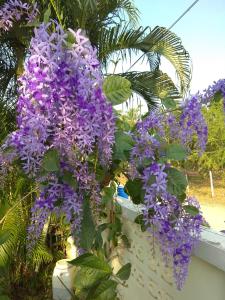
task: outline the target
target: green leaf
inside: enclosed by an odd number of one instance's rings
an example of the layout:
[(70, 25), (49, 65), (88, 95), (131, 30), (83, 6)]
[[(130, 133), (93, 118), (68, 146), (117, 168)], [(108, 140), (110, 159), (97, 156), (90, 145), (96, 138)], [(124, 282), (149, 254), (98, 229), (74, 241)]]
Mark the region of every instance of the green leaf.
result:
[(112, 280), (108, 279), (110, 280), (106, 280), (102, 281), (101, 282), (95, 290), (94, 293), (87, 299), (94, 300), (115, 300), (116, 294), (116, 288), (118, 284), (116, 281)]
[(8, 231), (1, 231), (0, 234), (0, 245), (2, 245), (8, 240), (10, 236), (10, 232)]
[(172, 109), (176, 108), (176, 101), (174, 99), (170, 98), (164, 98), (166, 99), (162, 99), (162, 104), (168, 109)]
[(107, 276), (109, 275), (104, 272), (105, 271), (98, 270), (91, 268), (82, 266), (81, 269), (76, 272), (74, 281), (75, 285), (76, 292), (78, 292), (78, 296), (83, 289), (88, 289), (95, 285), (99, 280), (101, 280)]
[(45, 22), (43, 23), (48, 23), (50, 18), (51, 12), (51, 8), (52, 7), (48, 6), (48, 9), (45, 11), (43, 21)]
[(131, 263), (127, 263), (126, 265), (122, 266), (120, 270), (117, 272), (116, 276), (122, 280), (125, 281), (123, 280), (128, 280), (130, 276), (131, 270)]
[(73, 174), (68, 171), (65, 170), (62, 178), (64, 182), (65, 183), (72, 187), (76, 190), (77, 188), (77, 182), (73, 176)]
[(81, 224), (81, 230), (79, 235), (80, 237), (80, 244), (81, 248), (88, 250), (91, 249), (95, 235), (95, 226), (90, 206), (89, 199), (85, 198), (83, 202), (83, 216)]
[(56, 149), (51, 149), (47, 151), (44, 156), (42, 165), (43, 169), (49, 172), (55, 172), (59, 170), (60, 166), (60, 162), (59, 155)]
[(80, 267), (84, 266), (89, 268), (92, 269), (99, 270), (105, 273), (106, 274), (111, 274), (112, 272), (112, 270), (109, 264), (101, 257), (96, 256), (90, 253), (86, 253), (69, 262), (71, 264), (75, 266), (80, 266)]
[(140, 225), (141, 226), (141, 230), (142, 232), (146, 231), (146, 228), (143, 217), (143, 214), (138, 215), (135, 219), (134, 222)]
[(130, 98), (132, 93), (131, 88), (131, 84), (129, 80), (120, 76), (116, 75), (112, 75), (114, 76), (110, 76), (105, 79), (103, 85), (103, 89), (104, 93), (107, 98), (113, 104), (111, 105), (116, 105), (120, 104), (124, 102)]
[(129, 153), (133, 147), (134, 146), (134, 142), (131, 136), (121, 131), (120, 131), (116, 133), (115, 138), (115, 144), (114, 148), (113, 159), (116, 159), (122, 161), (126, 161), (129, 157)]
[(180, 161), (186, 159), (187, 155), (187, 152), (183, 145), (177, 144), (169, 144), (171, 145), (167, 145), (165, 149), (166, 158), (168, 159)]
[(144, 197), (143, 183), (142, 182), (140, 179), (135, 179), (133, 180), (128, 180), (125, 186), (125, 190), (131, 198), (131, 199), (134, 204), (138, 204), (143, 203)]
[(187, 184), (188, 186), (187, 180), (184, 174), (174, 168), (170, 168), (166, 171), (167, 173), (167, 187), (169, 192), (174, 195), (177, 196), (184, 194), (186, 190)]
[(193, 216), (195, 216), (199, 214), (199, 209), (197, 207), (190, 205), (187, 205), (183, 206), (184, 210), (189, 214)]

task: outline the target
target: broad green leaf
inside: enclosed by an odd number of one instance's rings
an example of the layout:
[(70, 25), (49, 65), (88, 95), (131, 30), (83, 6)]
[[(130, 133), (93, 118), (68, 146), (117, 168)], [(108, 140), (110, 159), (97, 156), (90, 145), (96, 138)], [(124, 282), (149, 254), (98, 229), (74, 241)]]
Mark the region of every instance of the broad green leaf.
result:
[(105, 79), (103, 85), (103, 89), (104, 93), (107, 98), (112, 104), (113, 105), (117, 105), (122, 103), (126, 101), (130, 98), (132, 93), (131, 88), (131, 84), (129, 80), (120, 76), (116, 75), (112, 75), (114, 76), (110, 76)]
[(176, 108), (176, 101), (174, 99), (170, 98), (166, 98), (162, 100), (162, 104), (168, 109), (171, 109)]
[(85, 198), (83, 202), (83, 216), (81, 224), (81, 230), (79, 235), (80, 237), (80, 245), (82, 248), (87, 250), (91, 249), (95, 235), (95, 226), (90, 206), (89, 199)]
[(166, 171), (167, 173), (167, 187), (169, 192), (173, 195), (178, 196), (184, 194), (186, 190), (187, 184), (188, 184), (185, 175), (178, 170), (174, 168), (170, 168)]
[(43, 169), (49, 172), (55, 172), (59, 170), (60, 166), (60, 162), (59, 155), (56, 149), (51, 149), (47, 151), (44, 156), (42, 165)]
[(92, 269), (99, 270), (105, 273), (106, 274), (111, 274), (112, 272), (112, 270), (109, 264), (101, 257), (96, 256), (90, 253), (86, 253), (69, 262), (71, 264), (75, 266), (80, 266), (80, 267), (84, 266)]
[(117, 272), (116, 276), (122, 280), (125, 281), (123, 280), (128, 280), (130, 276), (131, 270), (131, 263), (127, 263), (126, 265), (122, 266), (120, 270)]
[(190, 205), (187, 205), (183, 206), (184, 210), (189, 214), (193, 216), (195, 216), (199, 214), (199, 209), (197, 207)]
[(75, 276), (75, 280), (74, 280), (76, 291), (80, 292), (84, 289), (86, 289), (90, 288), (100, 280), (101, 280), (107, 276), (108, 276), (104, 271), (98, 270), (91, 268), (82, 266), (76, 273)]
[(48, 9), (45, 11), (43, 21), (45, 22), (43, 23), (48, 23), (50, 18), (51, 12), (51, 8), (52, 7), (48, 6)]
[(68, 171), (65, 170), (62, 178), (64, 182), (65, 183), (72, 187), (76, 190), (77, 188), (77, 182), (73, 176), (73, 174)]
[(133, 203), (138, 204), (143, 203), (144, 197), (143, 183), (142, 182), (140, 179), (135, 179), (133, 180), (128, 180), (125, 186), (125, 190), (129, 196), (130, 196)]
[(0, 234), (0, 245), (4, 244), (9, 238), (10, 236), (10, 232), (8, 231), (1, 231)]
[(93, 294), (92, 294), (86, 299), (91, 300), (115, 300), (116, 294), (117, 294), (116, 289), (116, 288), (118, 284), (116, 281), (108, 279), (109, 280), (104, 280), (100, 282), (100, 283), (95, 290)]
[(171, 145), (167, 145), (167, 147), (165, 149), (165, 154), (167, 159), (175, 160), (180, 161), (186, 159), (187, 155), (187, 152), (183, 145), (177, 144), (169, 144)]
[(115, 143), (113, 155), (113, 159), (119, 160), (122, 161), (127, 160), (129, 157), (129, 153), (133, 147), (134, 146), (134, 142), (131, 136), (123, 132), (120, 131), (116, 133), (115, 138)]

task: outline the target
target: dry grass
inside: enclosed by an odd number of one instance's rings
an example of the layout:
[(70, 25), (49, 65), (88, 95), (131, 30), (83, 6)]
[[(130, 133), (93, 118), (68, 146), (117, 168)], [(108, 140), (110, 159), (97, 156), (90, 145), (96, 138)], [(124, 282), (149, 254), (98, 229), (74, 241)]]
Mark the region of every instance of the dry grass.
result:
[(204, 177), (195, 172), (188, 172), (189, 191), (188, 194), (194, 196), (198, 199), (200, 203), (204, 205), (209, 204), (216, 204), (225, 205), (225, 180), (220, 178), (213, 178), (214, 190), (215, 196), (216, 197), (212, 198), (210, 184), (210, 180), (208, 176), (208, 178), (204, 178)]

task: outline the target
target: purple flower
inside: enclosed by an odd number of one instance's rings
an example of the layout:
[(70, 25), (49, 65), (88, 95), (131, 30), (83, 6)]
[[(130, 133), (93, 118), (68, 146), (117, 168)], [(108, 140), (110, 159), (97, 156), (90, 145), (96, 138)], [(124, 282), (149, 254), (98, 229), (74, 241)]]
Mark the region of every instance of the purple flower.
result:
[(31, 5), (27, 3), (23, 3), (22, 1), (18, 0), (8, 0), (4, 5), (0, 7), (0, 31), (1, 29), (4, 31), (9, 31), (11, 27), (13, 27), (14, 23), (19, 21), (23, 18), (29, 23), (33, 22), (37, 16), (39, 12), (37, 8), (37, 4)]

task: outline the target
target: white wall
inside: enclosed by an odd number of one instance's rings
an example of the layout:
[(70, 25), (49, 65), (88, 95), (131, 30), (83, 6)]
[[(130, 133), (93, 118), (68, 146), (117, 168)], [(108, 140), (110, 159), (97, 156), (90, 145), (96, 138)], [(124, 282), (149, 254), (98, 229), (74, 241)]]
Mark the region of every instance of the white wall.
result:
[[(211, 300), (225, 300), (225, 247), (223, 247), (225, 242), (225, 236), (215, 234), (208, 230), (204, 232), (200, 248), (196, 251), (196, 255), (192, 257), (192, 261), (190, 266), (189, 275), (185, 286), (181, 292), (177, 291), (174, 285), (171, 267), (166, 268), (161, 258), (160, 252), (151, 237), (146, 233), (142, 233), (138, 225), (133, 222), (133, 218), (138, 214), (138, 208), (134, 206), (126, 200), (119, 200), (123, 208), (124, 220), (124, 230), (131, 242), (131, 248), (121, 250), (120, 256), (122, 264), (132, 262), (132, 273), (128, 282), (128, 288), (121, 287), (119, 291), (121, 300)], [(209, 235), (209, 240), (206, 239)]]

